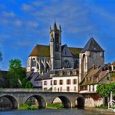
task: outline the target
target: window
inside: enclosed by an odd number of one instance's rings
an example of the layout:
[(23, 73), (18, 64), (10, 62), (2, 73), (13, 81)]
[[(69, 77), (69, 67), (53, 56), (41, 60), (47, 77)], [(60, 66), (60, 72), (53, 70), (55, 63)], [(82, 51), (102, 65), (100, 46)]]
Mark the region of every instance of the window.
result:
[(57, 85), (57, 80), (54, 80), (54, 85)]
[(71, 80), (69, 79), (67, 79), (67, 84), (71, 84)]
[(61, 85), (63, 85), (63, 80), (60, 80), (59, 83)]
[(73, 79), (73, 84), (77, 84), (77, 79)]
[(44, 81), (44, 85), (47, 85), (47, 81)]
[(94, 91), (94, 84), (92, 87), (92, 91)]
[(50, 82), (50, 85), (52, 85), (52, 79)]
[(70, 91), (70, 87), (67, 87), (67, 91)]
[(46, 88), (44, 88), (44, 91), (48, 89)]
[(32, 60), (35, 60), (35, 58), (32, 58)]
[(91, 89), (89, 84), (89, 86), (89, 92)]
[(33, 67), (37, 66), (36, 65), (36, 61), (34, 60), (32, 60), (31, 65)]

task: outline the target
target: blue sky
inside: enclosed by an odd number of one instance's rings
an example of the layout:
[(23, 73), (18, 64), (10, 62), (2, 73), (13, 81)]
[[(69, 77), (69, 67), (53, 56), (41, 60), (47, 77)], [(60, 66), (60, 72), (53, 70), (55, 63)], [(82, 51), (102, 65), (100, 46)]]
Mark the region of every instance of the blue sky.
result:
[(87, 41), (90, 37), (94, 37), (99, 43), (103, 48), (105, 51), (105, 61), (106, 63), (110, 62), (115, 61), (115, 52), (114, 54), (115, 48), (115, 0), (0, 0), (0, 51), (2, 52), (3, 56), (3, 60), (1, 64), (1, 68), (4, 69), (8, 69), (9, 60), (17, 58), (21, 59), (23, 66), (26, 66), (26, 61), (30, 52), (31, 52), (32, 48), (37, 44), (49, 44), (49, 28), (55, 21), (62, 26), (62, 41), (64, 45), (65, 43), (69, 46), (78, 47), (84, 47)]

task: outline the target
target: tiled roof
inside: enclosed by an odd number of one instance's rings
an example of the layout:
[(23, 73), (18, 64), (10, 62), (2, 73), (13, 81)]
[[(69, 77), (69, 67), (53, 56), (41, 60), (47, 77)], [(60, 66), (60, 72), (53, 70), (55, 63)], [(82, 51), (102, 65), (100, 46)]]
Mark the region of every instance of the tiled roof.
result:
[[(50, 47), (46, 45), (36, 45), (33, 49), (29, 56), (37, 56), (50, 57)], [(79, 53), (81, 52), (82, 48), (79, 48), (69, 47), (70, 50), (73, 55), (78, 57)], [(62, 45), (62, 47), (63, 47), (63, 46)]]
[(103, 52), (104, 51), (100, 46), (94, 39), (95, 38), (91, 38), (87, 43), (81, 52), (90, 51), (99, 52)]
[(46, 45), (36, 45), (33, 49), (31, 53), (30, 52), (30, 56), (37, 56), (50, 57), (50, 47)]
[(106, 77), (110, 76), (111, 80), (110, 78), (107, 82), (106, 80), (106, 83), (115, 82), (115, 73), (113, 72), (114, 73), (109, 72), (111, 71), (107, 69), (103, 70), (104, 67), (98, 67), (94, 68), (92, 67), (88, 72), (87, 74), (82, 80), (80, 84), (82, 87), (82, 85), (86, 85), (95, 84), (103, 82), (103, 81), (105, 78), (108, 79)]

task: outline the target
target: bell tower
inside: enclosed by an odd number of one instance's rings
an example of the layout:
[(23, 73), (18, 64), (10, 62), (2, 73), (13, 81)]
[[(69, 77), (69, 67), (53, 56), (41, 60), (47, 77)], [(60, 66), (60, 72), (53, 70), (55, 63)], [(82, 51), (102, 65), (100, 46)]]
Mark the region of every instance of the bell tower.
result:
[(53, 28), (51, 26), (50, 29), (50, 58), (51, 66), (51, 70), (57, 69), (61, 69), (61, 26), (57, 27), (57, 25), (55, 21)]

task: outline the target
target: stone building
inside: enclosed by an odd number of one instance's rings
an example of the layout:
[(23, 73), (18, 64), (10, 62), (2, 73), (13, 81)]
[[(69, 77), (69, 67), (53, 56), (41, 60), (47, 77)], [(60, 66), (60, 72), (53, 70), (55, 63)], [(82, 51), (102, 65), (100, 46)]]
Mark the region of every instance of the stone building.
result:
[(83, 49), (82, 50), (79, 56), (79, 61), (80, 59), (79, 64), (79, 75), (80, 79), (79, 79), (80, 81), (85, 77), (88, 72), (88, 70), (94, 66), (98, 66), (97, 67), (104, 65), (104, 51), (101, 47), (94, 39), (95, 38), (91, 38), (87, 43)]
[(79, 73), (77, 69), (62, 69), (60, 70), (55, 71), (55, 75), (54, 73), (53, 76), (48, 78), (44, 78), (42, 81), (42, 87), (43, 91), (49, 90), (47, 91), (62, 92), (78, 92), (78, 90), (79, 76), (78, 78)]
[(39, 45), (39, 44), (34, 47), (28, 58), (27, 65), (27, 72), (33, 72), (31, 71), (38, 72), (40, 74), (48, 73), (50, 70), (70, 68), (74, 68), (72, 69), (78, 68), (79, 64), (79, 54), (82, 48), (69, 47), (65, 44), (66, 45), (62, 45), (61, 40), (61, 34), (62, 30), (60, 25), (58, 28), (55, 22), (53, 28), (50, 27), (50, 42), (49, 44), (51, 45)]

